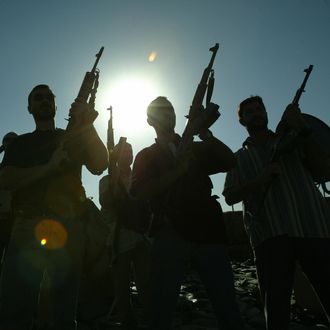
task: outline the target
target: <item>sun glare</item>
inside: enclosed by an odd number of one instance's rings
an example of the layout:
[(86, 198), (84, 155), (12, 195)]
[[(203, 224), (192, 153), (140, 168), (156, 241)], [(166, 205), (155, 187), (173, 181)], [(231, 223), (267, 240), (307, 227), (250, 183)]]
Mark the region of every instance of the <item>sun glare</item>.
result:
[[(147, 128), (146, 115), (146, 109), (148, 105), (157, 96), (155, 86), (147, 80), (140, 78), (125, 78), (111, 84), (105, 96), (107, 104), (106, 108), (112, 105), (113, 121), (113, 125), (116, 132), (129, 138), (132, 138), (132, 134), (141, 133)], [(109, 117), (109, 112), (105, 114)], [(119, 136), (115, 138), (118, 140)]]

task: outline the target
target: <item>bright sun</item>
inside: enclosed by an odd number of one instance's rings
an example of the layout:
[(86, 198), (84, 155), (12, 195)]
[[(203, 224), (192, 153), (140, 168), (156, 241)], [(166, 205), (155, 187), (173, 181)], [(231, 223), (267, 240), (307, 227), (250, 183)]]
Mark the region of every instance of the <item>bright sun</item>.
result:
[[(112, 83), (107, 90), (107, 94), (102, 99), (102, 103), (107, 102), (106, 107), (112, 106), (113, 120), (113, 125), (116, 132), (121, 135), (132, 137), (133, 134), (140, 134), (147, 129), (146, 114), (146, 109), (149, 103), (156, 97), (156, 89), (154, 85), (146, 79), (131, 77), (129, 78), (123, 78)], [(105, 114), (109, 117), (109, 112)]]

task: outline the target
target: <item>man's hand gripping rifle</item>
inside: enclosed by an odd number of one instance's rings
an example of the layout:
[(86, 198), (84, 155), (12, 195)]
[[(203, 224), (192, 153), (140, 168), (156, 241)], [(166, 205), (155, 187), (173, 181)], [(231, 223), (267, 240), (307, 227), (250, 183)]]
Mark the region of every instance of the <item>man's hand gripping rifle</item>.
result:
[[(281, 120), (276, 129), (276, 131), (279, 135), (278, 141), (274, 147), (270, 162), (273, 162), (278, 160), (282, 154), (294, 149), (297, 144), (297, 140), (303, 135), (308, 128), (307, 124), (302, 122), (303, 118), (301, 115), (299, 108), (299, 101), (302, 95), (305, 91), (305, 87), (311, 73), (313, 69), (313, 65), (311, 65), (304, 70), (305, 76), (303, 81), (301, 85), (298, 89), (291, 103), (287, 108), (284, 113)], [(293, 126), (297, 128), (290, 128), (288, 127), (290, 116), (293, 123), (289, 126)]]
[[(270, 166), (275, 163), (276, 164), (282, 156), (282, 155), (295, 149), (298, 144), (299, 137), (304, 133), (300, 128), (300, 130), (289, 128), (288, 123), (286, 120), (286, 115), (289, 111), (296, 117), (296, 121), (302, 120), (300, 115), (299, 104), (300, 97), (301, 97), (303, 92), (305, 92), (305, 87), (308, 79), (313, 69), (313, 65), (311, 65), (306, 69), (304, 70), (305, 76), (303, 81), (301, 85), (298, 89), (291, 103), (286, 109), (283, 115), (281, 120), (276, 129), (276, 133), (278, 133), (278, 141), (274, 144), (271, 156), (269, 162)], [(250, 214), (257, 219), (259, 218), (261, 210), (263, 206), (269, 190), (271, 186), (274, 179), (278, 175), (273, 175), (264, 187), (260, 199), (256, 212)]]
[[(182, 137), (182, 141), (179, 147), (179, 154), (187, 149), (192, 142), (194, 135), (202, 135), (206, 133), (211, 125), (219, 118), (220, 114), (218, 110), (219, 106), (210, 102), (213, 90), (214, 82), (214, 71), (212, 67), (220, 44), (216, 43), (215, 46), (209, 49), (212, 53), (212, 56), (208, 65), (205, 69), (195, 92), (189, 113), (186, 117), (188, 118)], [(203, 107), (203, 101), (206, 93), (207, 93), (206, 100), (206, 108)]]
[(77, 96), (69, 111), (69, 117), (65, 135), (62, 142), (65, 149), (73, 160), (81, 160), (82, 154), (84, 151), (84, 147), (87, 143), (88, 145), (89, 135), (84, 133), (89, 132), (92, 127), (94, 121), (98, 115), (98, 112), (94, 110), (95, 104), (95, 99), (98, 86), (99, 72), (97, 66), (103, 51), (105, 47), (101, 47), (100, 51), (96, 55), (96, 59), (91, 71), (86, 73)]
[(94, 121), (98, 115), (98, 113), (95, 109), (95, 99), (98, 86), (99, 75), (99, 71), (97, 68), (98, 63), (100, 59), (104, 49), (102, 46), (100, 50), (96, 55), (96, 59), (91, 71), (86, 73), (77, 96), (70, 110), (67, 128), (66, 130), (70, 132), (73, 130), (81, 131), (82, 126), (91, 125)]

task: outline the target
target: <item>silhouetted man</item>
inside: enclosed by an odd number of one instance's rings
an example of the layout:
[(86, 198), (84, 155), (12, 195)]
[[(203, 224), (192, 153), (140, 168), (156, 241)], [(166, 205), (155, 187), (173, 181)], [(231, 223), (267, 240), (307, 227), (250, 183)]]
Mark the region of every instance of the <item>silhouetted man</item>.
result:
[[(8, 244), (9, 239), (12, 226), (11, 202), (12, 195), (10, 191), (0, 190), (0, 249), (0, 254), (1, 264), (0, 269), (2, 268), (2, 264), (5, 251)], [(4, 135), (2, 142), (2, 146), (0, 146), (0, 153), (4, 152), (9, 146), (18, 136), (15, 132), (9, 132)], [(1, 169), (1, 164), (0, 167)]]
[(183, 278), (188, 267), (191, 266), (197, 270), (211, 300), (221, 330), (240, 330), (244, 328), (235, 300), (233, 277), (230, 261), (225, 246), (226, 238), (222, 212), (220, 205), (212, 194), (212, 185), (209, 175), (230, 170), (235, 164), (234, 154), (227, 146), (213, 136), (209, 130), (199, 132), (202, 142), (192, 142), (187, 151), (179, 155), (181, 137), (175, 133), (176, 116), (172, 104), (164, 97), (159, 97), (151, 102), (147, 110), (148, 122), (156, 131), (156, 143), (144, 149), (137, 154), (133, 167), (132, 193), (142, 199), (149, 200), (154, 214), (153, 226), (154, 244), (152, 250), (152, 275), (151, 323), (150, 330), (170, 330)]
[(56, 107), (54, 94), (47, 85), (39, 85), (33, 88), (28, 98), (28, 110), (35, 120), (36, 129), (31, 133), (20, 135), (6, 151), (0, 173), (0, 188), (11, 190), (13, 194), (12, 206), (14, 214), (14, 223), (11, 237), (2, 272), (0, 291), (0, 329), (30, 329), (37, 307), (40, 284), (46, 271), (50, 279), (51, 287), (50, 304), (53, 323), (49, 327), (58, 330), (72, 330), (76, 328), (75, 317), (83, 248), (82, 221), (86, 211), (86, 197), (81, 181), (81, 169), (84, 164), (92, 174), (101, 174), (107, 167), (107, 150), (97, 135), (92, 122), (86, 123), (83, 116), (93, 111), (86, 103), (76, 100), (72, 105), (70, 112), (77, 122), (85, 122), (80, 132), (74, 138), (75, 142), (74, 159), (71, 158), (70, 141), (66, 140), (66, 131), (55, 128), (55, 119)]
[(138, 321), (131, 305), (131, 292), (130, 285), (133, 276), (138, 292), (138, 297), (144, 313), (146, 311), (149, 298), (150, 285), (149, 281), (150, 265), (150, 243), (143, 232), (139, 231), (139, 217), (144, 216), (147, 218), (143, 221), (148, 221), (148, 212), (139, 213), (140, 208), (137, 208), (139, 201), (133, 200), (129, 193), (131, 182), (131, 165), (133, 161), (133, 152), (131, 144), (126, 142), (117, 144), (111, 154), (115, 165), (111, 170), (115, 172), (103, 177), (100, 181), (99, 189), (100, 193), (100, 202), (106, 221), (111, 228), (110, 240), (112, 248), (112, 266), (113, 280), (115, 295), (115, 300), (111, 310), (111, 321), (120, 322), (123, 329), (127, 329), (132, 330), (137, 328)]
[(287, 107), (282, 118), (289, 132), (295, 130), (297, 138), (292, 143), (268, 129), (267, 111), (260, 96), (253, 96), (241, 102), (238, 111), (239, 121), (247, 129), (249, 136), (241, 149), (236, 152), (237, 166), (227, 174), (223, 195), (229, 205), (242, 201), (244, 206), (244, 221), (254, 252), (261, 297), (265, 306), (265, 313), (268, 330), (287, 330), (290, 318), (290, 304), (296, 261), (298, 261), (317, 292), (329, 317), (330, 314), (330, 212), (325, 200), (315, 185), (311, 173), (322, 154), (308, 126), (296, 105), (292, 104)]

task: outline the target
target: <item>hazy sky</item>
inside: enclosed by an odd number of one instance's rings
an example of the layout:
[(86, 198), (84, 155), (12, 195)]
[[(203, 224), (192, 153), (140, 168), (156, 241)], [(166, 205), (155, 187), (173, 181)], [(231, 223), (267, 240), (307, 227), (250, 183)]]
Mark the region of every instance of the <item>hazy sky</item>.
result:
[[(105, 49), (99, 64), (100, 81), (95, 108), (101, 113), (94, 124), (105, 143), (109, 105), (113, 106), (115, 137), (126, 136), (133, 146), (135, 154), (142, 148), (153, 143), (155, 134), (152, 128), (146, 124), (145, 107), (152, 99), (160, 95), (167, 96), (177, 111), (177, 133), (182, 132), (194, 92), (211, 55), (208, 49), (217, 42), (221, 44), (214, 65), (216, 79), (213, 100), (220, 105), (222, 115), (212, 128), (214, 134), (236, 151), (247, 136), (245, 130), (237, 122), (236, 107), (241, 100), (253, 94), (262, 96), (269, 113), (270, 128), (275, 128), (285, 107), (292, 99), (304, 76), (303, 70), (313, 63), (314, 68), (300, 103), (302, 111), (317, 116), (329, 125), (330, 65), (330, 0), (324, 0), (157, 0), (74, 0), (0, 0), (0, 31), (1, 53), (0, 107), (1, 111), (0, 138), (10, 130), (22, 133), (34, 130), (34, 121), (27, 111), (27, 96), (32, 87), (40, 83), (49, 84), (55, 93), (58, 109), (56, 126), (64, 128), (69, 108), (77, 94), (85, 72), (90, 70), (100, 47), (104, 45)], [(83, 182), (88, 194), (98, 201), (98, 182), (100, 177), (90, 175), (84, 170)], [(212, 177), (214, 184), (214, 193), (220, 195), (223, 187), (224, 173)], [(153, 63), (147, 60), (151, 52), (158, 53)], [(221, 197), (223, 208), (228, 209)]]

